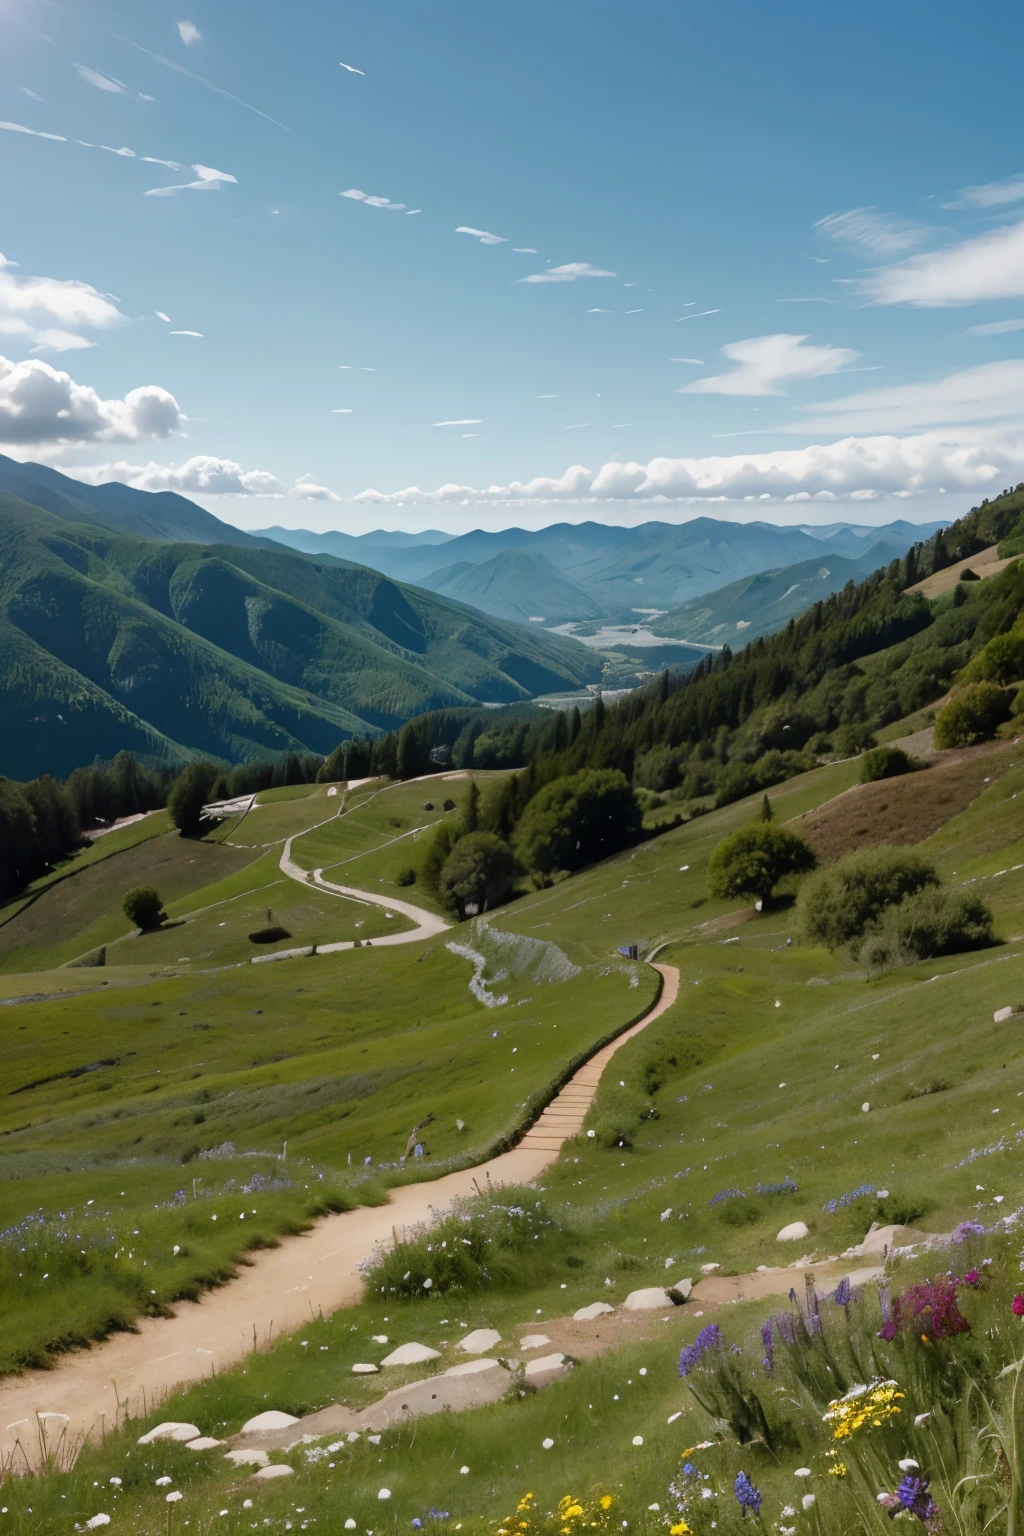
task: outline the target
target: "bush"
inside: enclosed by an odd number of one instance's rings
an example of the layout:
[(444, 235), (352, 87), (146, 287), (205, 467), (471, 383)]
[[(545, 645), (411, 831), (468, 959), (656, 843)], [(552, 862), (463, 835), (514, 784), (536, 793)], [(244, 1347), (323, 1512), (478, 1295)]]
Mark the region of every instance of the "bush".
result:
[(863, 939), (887, 907), (897, 904), (927, 887), (938, 885), (938, 876), (933, 866), (914, 852), (902, 849), (880, 847), (851, 853), (813, 875), (804, 885), (798, 900), (798, 922), (803, 937), (812, 944), (821, 944), (832, 951), (848, 945), (856, 954)]
[(417, 877), (416, 870), (410, 866), (397, 871), (396, 882), (400, 887), (408, 887), (415, 884)]
[(547, 874), (557, 869), (575, 870), (628, 846), (640, 836), (642, 815), (627, 778), (619, 770), (586, 770), (551, 781), (530, 800), (516, 830), (516, 849), (525, 868)]
[(122, 907), (126, 917), (135, 927), (145, 932), (158, 928), (165, 919), (160, 896), (154, 888), (141, 886), (129, 890), (122, 899)]
[(708, 868), (707, 885), (710, 895), (723, 900), (750, 893), (765, 902), (769, 901), (775, 887), (784, 876), (814, 869), (816, 857), (803, 839), (775, 823), (760, 820), (738, 829), (721, 841), (712, 853)]
[(290, 938), (291, 934), (287, 929), (280, 925), (275, 924), (266, 926), (253, 932), (248, 935), (249, 940), (255, 944), (261, 944), (270, 943)]
[(1014, 631), (992, 637), (973, 659), (965, 674), (966, 678), (990, 681), (1002, 685), (1024, 678), (1024, 632)]
[(914, 771), (924, 766), (919, 760), (913, 758), (902, 749), (894, 746), (883, 745), (868, 750), (863, 756), (860, 773), (860, 783), (867, 783), (902, 775)]
[(869, 726), (860, 722), (842, 724), (833, 734), (834, 751), (842, 758), (855, 756), (874, 747), (876, 743), (874, 735)]
[(511, 890), (515, 874), (515, 859), (511, 848), (494, 834), (485, 832), (471, 832), (460, 838), (447, 858), (438, 876), (437, 893), (443, 904), (463, 917), (485, 911), (501, 903)]
[(975, 745), (991, 738), (1001, 723), (1009, 717), (1013, 696), (1011, 692), (990, 681), (981, 681), (957, 690), (937, 716), (934, 737), (936, 747), (942, 749)]
[(679, 753), (667, 747), (655, 747), (642, 756), (637, 764), (634, 777), (637, 785), (660, 794), (674, 788), (679, 784)]
[(879, 970), (928, 958), (984, 947), (994, 942), (993, 914), (977, 894), (968, 891), (926, 887), (885, 911), (875, 932), (864, 943), (861, 956), (870, 969)]

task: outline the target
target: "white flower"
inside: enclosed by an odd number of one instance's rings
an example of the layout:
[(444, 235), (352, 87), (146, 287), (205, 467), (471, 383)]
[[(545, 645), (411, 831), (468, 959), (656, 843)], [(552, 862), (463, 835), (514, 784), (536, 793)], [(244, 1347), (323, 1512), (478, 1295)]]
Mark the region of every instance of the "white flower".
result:
[(643, 1446), (643, 1436), (635, 1435), (632, 1440), (632, 1444), (636, 1447)]
[(173, 1247), (172, 1252), (175, 1256), (179, 1254), (181, 1250), (179, 1245), (175, 1244)]
[(86, 1522), (85, 1529), (95, 1529), (110, 1524), (111, 1518), (108, 1514), (102, 1513), (98, 1513)]
[(649, 1511), (658, 1512), (660, 1511), (660, 1505), (657, 1503), (653, 1503), (648, 1506)]
[(344, 1521), (344, 1529), (351, 1530), (356, 1528), (356, 1522), (354, 1518), (350, 1517)]
[(898, 1463), (899, 1469), (905, 1473), (919, 1470), (919, 1464), (914, 1458), (903, 1458)]
[(168, 1486), (172, 1482), (172, 1478), (166, 1475), (156, 1479), (155, 1486)]
[(784, 1505), (780, 1511), (780, 1516), (786, 1518), (795, 1516), (796, 1512), (795, 1508), (789, 1505)]
[(553, 1447), (554, 1441), (552, 1438), (548, 1437), (542, 1441), (542, 1447), (545, 1449), (549, 1449)]
[(385, 1487), (378, 1490), (378, 1500), (383, 1501), (389, 1500), (391, 1497), (391, 1491)]
[(647, 1373), (647, 1368), (641, 1367), (639, 1370), (639, 1375), (644, 1377)]
[(122, 1480), (116, 1476), (112, 1476), (109, 1480), (110, 1484), (117, 1486), (122, 1486)]
[(794, 1476), (804, 1478), (811, 1476), (811, 1468), (802, 1467), (795, 1470)]
[(713, 1490), (705, 1488), (701, 1490), (701, 1497), (704, 1499), (712, 1498), (716, 1496)]
[(595, 1138), (596, 1132), (592, 1129), (587, 1130), (587, 1137), (591, 1139)]
[(816, 1496), (812, 1493), (808, 1493), (803, 1496), (801, 1501), (803, 1509), (806, 1511), (812, 1508), (816, 1502)]
[(242, 1509), (251, 1509), (253, 1506), (253, 1501), (248, 1498), (243, 1501)]
[(460, 1467), (460, 1475), (468, 1475), (470, 1471), (469, 1465), (464, 1465)]
[(432, 1288), (433, 1284), (432, 1278), (426, 1278), (423, 1283), (423, 1288), (428, 1290)]
[(915, 1427), (920, 1427), (928, 1423), (931, 1417), (931, 1411), (927, 1411), (915, 1416), (914, 1421)]
[(183, 1495), (180, 1491), (176, 1490), (166, 1495), (166, 1502), (172, 1503), (182, 1500)]

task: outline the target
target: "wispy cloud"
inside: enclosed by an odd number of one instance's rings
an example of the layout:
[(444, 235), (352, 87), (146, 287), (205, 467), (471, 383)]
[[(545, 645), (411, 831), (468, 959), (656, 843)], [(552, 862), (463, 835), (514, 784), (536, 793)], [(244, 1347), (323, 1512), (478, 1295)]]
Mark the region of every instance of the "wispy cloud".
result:
[(512, 252), (519, 254), (537, 254), (537, 250), (534, 248), (512, 248)]
[(198, 28), (192, 21), (183, 19), (176, 23), (177, 29), (181, 42), (186, 46), (193, 46), (203, 40), (203, 35)]
[(371, 207), (387, 209), (394, 211), (402, 211), (406, 209), (406, 204), (394, 202), (385, 197), (367, 194), (358, 189), (353, 188), (338, 194), (345, 198), (366, 204)]
[(538, 399), (559, 399), (563, 397), (559, 394), (542, 394), (537, 396)]
[(694, 357), (673, 357), (669, 360), (676, 363), (690, 364), (700, 366), (704, 366), (704, 360)]
[(340, 60), (338, 65), (343, 69), (352, 74), (363, 76), (365, 76), (365, 72)]
[(592, 307), (587, 310), (586, 313), (591, 314), (613, 314), (614, 312), (606, 308)]
[(639, 314), (645, 311), (641, 308), (637, 308), (624, 312), (625, 315)]
[(332, 414), (353, 414), (353, 408), (332, 408)]
[(113, 77), (76, 62), (73, 66), (82, 79), (99, 90), (114, 94), (126, 94), (127, 88), (124, 83)]
[(681, 317), (679, 317), (676, 323), (681, 323), (685, 321), (689, 321), (710, 315), (716, 314), (721, 312), (721, 308), (715, 308), (697, 312), (695, 314)]
[(948, 209), (987, 209), (1021, 201), (1024, 197), (1024, 175), (1017, 175), (999, 181), (961, 188), (958, 193), (956, 199), (941, 206)]
[(727, 373), (696, 380), (682, 387), (680, 392), (746, 396), (768, 396), (785, 394), (787, 384), (832, 375), (862, 355), (851, 349), (829, 346), (808, 345), (808, 336), (780, 333), (730, 343), (721, 348), (721, 354), (737, 365)]
[(119, 38), (147, 55), (165, 67), (198, 83), (243, 107), (288, 132), (293, 132), (290, 128), (241, 98), (172, 60), (128, 39)]
[(858, 290), (880, 305), (906, 304), (913, 307), (932, 308), (953, 307), (989, 300), (1024, 297), (1024, 221), (1010, 226), (999, 228), (933, 253), (921, 254), (899, 263), (877, 269), (856, 283)]
[(861, 207), (841, 213), (834, 213), (818, 221), (813, 227), (825, 237), (845, 246), (868, 251), (877, 256), (895, 256), (913, 249), (932, 237), (934, 231), (918, 222), (883, 212), (876, 207)]
[(469, 235), (478, 239), (482, 244), (491, 246), (507, 242), (506, 237), (501, 237), (489, 232), (466, 226), (458, 226), (455, 232)]
[(38, 102), (43, 102), (44, 98), (32, 89), (22, 86), (20, 90), (31, 99)]
[(482, 419), (466, 418), (468, 419), (460, 419), (446, 420), (432, 423), (432, 427), (442, 427), (465, 426), (478, 425), (482, 424)]
[(338, 502), (342, 499), (332, 490), (314, 481), (312, 476), (305, 475), (296, 480), (289, 493), (295, 499), (310, 501), (317, 501)]
[(572, 431), (591, 427), (593, 423), (574, 423), (562, 427), (561, 430), (566, 431)]
[(204, 334), (194, 330), (184, 329), (172, 330), (169, 334), (203, 339)]
[(160, 310), (155, 312), (156, 317), (166, 323), (170, 324), (170, 316)]
[(142, 194), (147, 197), (168, 197), (185, 190), (199, 190), (204, 191), (219, 190), (221, 183), (237, 184), (237, 177), (200, 164), (196, 164), (191, 167), (197, 174), (198, 179), (192, 182), (151, 189)]
[(921, 383), (876, 388), (801, 408), (806, 422), (790, 422), (785, 430), (799, 434), (827, 432), (850, 433), (899, 430), (1011, 418), (1018, 419), (1024, 412), (1024, 360), (1012, 360), (981, 365)]
[(613, 272), (595, 267), (589, 263), (573, 262), (549, 268), (543, 272), (528, 275), (515, 281), (525, 284), (537, 284), (573, 282), (582, 277), (601, 278), (609, 278), (618, 275)]
[(1024, 319), (1009, 319), (1005, 320), (972, 326), (967, 328), (967, 334), (974, 336), (985, 336), (1005, 334), (1018, 331), (1024, 328)]
[(36, 130), (14, 122), (0, 121), (0, 130), (22, 134), (62, 143), (68, 143), (66, 136)]

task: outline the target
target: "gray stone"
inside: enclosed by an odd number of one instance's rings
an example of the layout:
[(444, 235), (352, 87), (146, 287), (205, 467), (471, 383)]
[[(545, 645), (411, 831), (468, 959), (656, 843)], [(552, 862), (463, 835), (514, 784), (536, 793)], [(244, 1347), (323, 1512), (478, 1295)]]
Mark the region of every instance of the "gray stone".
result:
[(288, 1428), (298, 1423), (298, 1418), (278, 1410), (266, 1410), (248, 1420), (242, 1427), (240, 1433), (244, 1435)]
[(604, 1302), (596, 1302), (575, 1311), (572, 1318), (577, 1321), (590, 1321), (614, 1310), (612, 1306)]
[(198, 1451), (218, 1447), (223, 1443), (221, 1440), (207, 1436), (202, 1436), (186, 1442), (186, 1448), (194, 1451)]
[(777, 1233), (776, 1242), (805, 1241), (810, 1235), (807, 1225), (802, 1221), (796, 1221), (785, 1226)]
[(684, 1302), (689, 1299), (693, 1289), (693, 1280), (686, 1276), (667, 1288), (671, 1300), (677, 1299)]
[(355, 1363), (352, 1367), (352, 1372), (356, 1374), (373, 1374), (377, 1373), (379, 1368), (375, 1364), (369, 1363)]
[(664, 1288), (660, 1287), (641, 1288), (629, 1293), (622, 1304), (624, 1310), (632, 1311), (665, 1310), (673, 1305)]
[(526, 1362), (525, 1379), (532, 1387), (541, 1388), (565, 1375), (570, 1368), (561, 1351)]
[(361, 1428), (380, 1430), (415, 1417), (447, 1411), (459, 1411), (488, 1405), (499, 1401), (508, 1389), (511, 1378), (509, 1372), (498, 1361), (470, 1361), (446, 1373), (414, 1382), (390, 1392), (377, 1403), (362, 1411), (359, 1416)]
[(994, 1012), (992, 1020), (996, 1023), (1002, 1023), (1013, 1017), (1015, 1009), (1011, 1006), (1006, 1006)]
[(294, 1468), (285, 1463), (279, 1463), (261, 1467), (253, 1474), (253, 1478), (263, 1481), (268, 1481), (293, 1475)]
[(550, 1339), (546, 1334), (539, 1333), (537, 1334), (530, 1334), (521, 1339), (519, 1345), (520, 1350), (527, 1351), (545, 1346), (551, 1343)]
[(434, 1359), (440, 1358), (440, 1352), (422, 1344), (414, 1342), (399, 1346), (383, 1359), (382, 1365), (386, 1367), (418, 1364)]
[(245, 1465), (266, 1466), (269, 1459), (266, 1451), (253, 1447), (247, 1448), (236, 1448), (226, 1453), (225, 1458), (237, 1466)]
[(164, 1439), (169, 1439), (181, 1442), (187, 1442), (200, 1437), (200, 1431), (197, 1426), (179, 1421), (166, 1421), (158, 1425), (138, 1439), (138, 1444), (145, 1445)]
[(473, 1331), (458, 1341), (458, 1347), (467, 1354), (483, 1354), (502, 1341), (500, 1333), (493, 1329), (481, 1328)]

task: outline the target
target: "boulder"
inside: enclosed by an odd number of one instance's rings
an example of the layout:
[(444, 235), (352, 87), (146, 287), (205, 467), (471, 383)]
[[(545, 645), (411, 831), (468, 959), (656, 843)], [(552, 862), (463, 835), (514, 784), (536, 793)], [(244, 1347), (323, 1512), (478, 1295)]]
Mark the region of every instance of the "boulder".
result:
[(501, 1334), (494, 1329), (482, 1328), (473, 1331), (460, 1339), (457, 1347), (469, 1354), (483, 1354), (501, 1342)]
[(880, 1226), (873, 1222), (871, 1227), (861, 1243), (845, 1251), (844, 1256), (859, 1257), (881, 1257), (897, 1248), (909, 1247), (926, 1240), (927, 1234), (902, 1225), (894, 1225)]
[(1006, 1021), (1013, 1017), (1014, 1013), (1014, 1009), (1011, 1005), (995, 1011), (993, 1015), (993, 1021), (996, 1023), (1001, 1023)]
[(356, 1374), (377, 1374), (378, 1368), (375, 1364), (369, 1363), (355, 1363), (352, 1367), (352, 1372)]
[(300, 1419), (297, 1428), (308, 1434), (321, 1435), (354, 1432), (358, 1427), (358, 1415), (355, 1410), (339, 1404), (333, 1404), (311, 1414), (305, 1415)]
[(614, 1308), (606, 1302), (596, 1302), (575, 1311), (572, 1318), (577, 1321), (589, 1321), (594, 1320), (603, 1314), (612, 1312)]
[(563, 1354), (559, 1352), (528, 1361), (525, 1367), (525, 1379), (528, 1384), (539, 1389), (567, 1374), (570, 1367)]
[(197, 1438), (186, 1442), (186, 1448), (194, 1451), (198, 1451), (218, 1447), (223, 1443), (221, 1440), (207, 1436), (201, 1436)]
[(188, 1423), (176, 1421), (167, 1421), (158, 1425), (138, 1439), (138, 1444), (147, 1445), (156, 1441), (167, 1439), (183, 1442), (194, 1440), (200, 1436), (200, 1431), (197, 1426)]
[(666, 1288), (671, 1300), (683, 1302), (689, 1299), (693, 1289), (693, 1282), (691, 1278), (685, 1277)]
[(530, 1334), (521, 1339), (519, 1345), (520, 1350), (527, 1351), (548, 1345), (551, 1341), (547, 1335), (540, 1333), (538, 1334)]
[(673, 1305), (665, 1289), (661, 1287), (650, 1287), (640, 1289), (629, 1293), (622, 1304), (624, 1310), (632, 1311), (665, 1310)]
[(411, 1342), (406, 1344), (399, 1346), (383, 1359), (382, 1365), (386, 1367), (418, 1364), (434, 1359), (440, 1358), (440, 1352), (429, 1347), (416, 1342)]
[(250, 1419), (242, 1426), (240, 1434), (250, 1434), (283, 1429), (291, 1427), (299, 1422), (298, 1417), (276, 1410), (266, 1410)]
[(278, 1463), (261, 1467), (253, 1474), (253, 1478), (263, 1481), (268, 1481), (293, 1475), (294, 1470), (290, 1465), (283, 1463)]
[(234, 1449), (226, 1453), (225, 1458), (232, 1462), (235, 1466), (250, 1465), (262, 1467), (267, 1465), (269, 1459), (266, 1451), (255, 1447)]
[(416, 1417), (446, 1411), (459, 1411), (488, 1405), (500, 1401), (507, 1391), (511, 1378), (507, 1369), (497, 1361), (478, 1360), (464, 1363), (443, 1374), (411, 1383), (390, 1392), (378, 1402), (358, 1414), (360, 1427), (379, 1431)]
[(807, 1225), (802, 1221), (796, 1221), (785, 1226), (777, 1233), (776, 1242), (805, 1241), (810, 1235)]
[(705, 1276), (713, 1274), (721, 1268), (721, 1264), (717, 1262), (710, 1262), (701, 1266), (701, 1273)]

